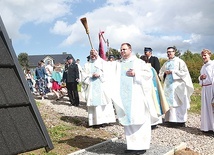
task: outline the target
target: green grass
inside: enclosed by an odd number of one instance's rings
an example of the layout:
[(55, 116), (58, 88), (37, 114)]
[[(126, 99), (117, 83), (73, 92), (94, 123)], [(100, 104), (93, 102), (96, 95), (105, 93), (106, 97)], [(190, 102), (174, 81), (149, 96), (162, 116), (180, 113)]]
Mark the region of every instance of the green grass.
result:
[(201, 108), (201, 86), (197, 83), (192, 84), (194, 85), (194, 92), (191, 97), (190, 110), (190, 112), (200, 114)]
[(56, 126), (52, 128), (50, 128), (48, 129), (51, 137), (53, 138), (53, 141), (58, 141), (62, 138), (66, 136), (67, 136), (66, 131), (71, 130), (71, 127), (63, 125), (58, 125), (60, 126)]
[(79, 93), (80, 91), (81, 93), (81, 83), (78, 83), (77, 88)]
[(36, 101), (36, 105), (39, 107), (41, 104), (41, 103)]
[(200, 89), (201, 91), (201, 86), (197, 83), (193, 83), (194, 89)]

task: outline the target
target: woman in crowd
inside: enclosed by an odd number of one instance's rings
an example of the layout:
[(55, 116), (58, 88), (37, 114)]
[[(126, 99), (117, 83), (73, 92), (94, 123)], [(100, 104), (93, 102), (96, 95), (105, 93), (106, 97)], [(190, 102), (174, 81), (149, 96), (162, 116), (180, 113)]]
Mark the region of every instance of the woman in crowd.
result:
[(30, 70), (28, 68), (25, 75), (25, 76), (29, 87), (32, 93), (33, 93), (33, 77)]
[(63, 93), (61, 92), (61, 88), (62, 72), (61, 66), (60, 64), (56, 64), (54, 67), (52, 74), (52, 90), (55, 94), (57, 97), (56, 101), (57, 101), (63, 97)]

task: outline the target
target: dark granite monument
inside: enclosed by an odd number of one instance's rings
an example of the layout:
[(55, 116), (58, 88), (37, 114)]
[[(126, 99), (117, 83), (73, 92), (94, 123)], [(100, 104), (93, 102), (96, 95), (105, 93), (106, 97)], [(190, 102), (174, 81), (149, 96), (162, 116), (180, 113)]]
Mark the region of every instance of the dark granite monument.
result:
[(0, 16), (0, 154), (5, 155), (9, 155), (21, 153), (30, 151), (41, 148), (45, 148), (47, 152), (52, 149), (53, 149), (53, 145), (51, 141), (44, 123), (37, 107), (34, 99), (32, 95), (25, 79), (24, 74), (18, 62), (18, 60), (14, 50), (12, 46), (12, 42), (9, 38), (3, 23), (3, 22)]

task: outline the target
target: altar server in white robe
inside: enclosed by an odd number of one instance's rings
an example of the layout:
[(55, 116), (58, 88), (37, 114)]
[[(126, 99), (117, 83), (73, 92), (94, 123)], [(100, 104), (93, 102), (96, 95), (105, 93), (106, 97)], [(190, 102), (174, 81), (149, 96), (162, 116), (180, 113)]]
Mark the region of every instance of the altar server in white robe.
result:
[(165, 121), (169, 123), (170, 126), (177, 127), (184, 127), (187, 120), (187, 111), (190, 107), (190, 97), (193, 93), (194, 89), (190, 75), (187, 67), (185, 62), (181, 59), (175, 56), (175, 48), (173, 47), (168, 47), (167, 49), (167, 53), (168, 59), (163, 65), (160, 70), (159, 75), (161, 79), (161, 81), (165, 81), (163, 87), (166, 98), (167, 101), (170, 107), (170, 109), (165, 115)]
[(107, 84), (105, 77), (106, 64), (107, 62), (100, 58), (97, 51), (93, 49), (90, 52), (90, 60), (84, 66), (82, 72), (82, 82), (84, 90), (85, 95), (85, 99), (87, 103), (88, 111), (88, 116), (89, 126), (101, 125), (107, 123), (111, 123), (116, 122), (115, 114), (112, 102), (110, 97), (107, 92), (108, 91)]
[(204, 64), (201, 69), (199, 78), (199, 82), (202, 87), (201, 98), (201, 125), (200, 127), (201, 131), (208, 132), (214, 132), (214, 61), (210, 60), (211, 55), (211, 51), (207, 49), (203, 49), (201, 53), (201, 54)]
[(146, 64), (146, 63), (136, 57), (132, 52), (132, 46), (128, 43), (123, 43), (121, 46), (121, 55), (122, 59), (117, 62), (114, 81), (115, 83), (111, 93), (113, 101), (116, 107), (122, 107), (121, 109), (116, 108), (116, 114), (121, 113), (122, 109), (126, 116), (122, 117), (119, 117), (119, 121), (124, 127), (126, 139), (127, 146), (127, 150), (125, 150), (125, 153), (129, 153), (133, 154), (140, 153), (142, 154), (146, 152), (146, 150), (150, 148), (151, 134), (151, 117), (154, 113), (152, 119), (159, 120), (154, 106), (151, 108), (152, 104), (147, 103), (151, 103), (152, 97), (151, 91), (152, 81), (152, 73), (150, 68)]

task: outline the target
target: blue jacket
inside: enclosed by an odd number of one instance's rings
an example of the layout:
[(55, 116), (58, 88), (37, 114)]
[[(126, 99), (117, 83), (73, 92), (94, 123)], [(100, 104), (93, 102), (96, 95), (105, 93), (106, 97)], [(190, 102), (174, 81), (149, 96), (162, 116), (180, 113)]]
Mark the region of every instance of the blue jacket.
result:
[(40, 78), (45, 79), (45, 75), (47, 75), (46, 71), (44, 67), (37, 67), (35, 71), (36, 80), (37, 79), (42, 79)]

